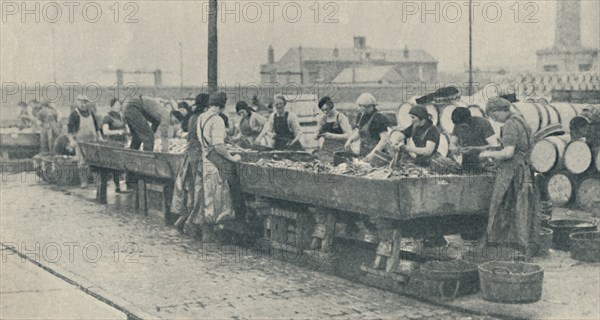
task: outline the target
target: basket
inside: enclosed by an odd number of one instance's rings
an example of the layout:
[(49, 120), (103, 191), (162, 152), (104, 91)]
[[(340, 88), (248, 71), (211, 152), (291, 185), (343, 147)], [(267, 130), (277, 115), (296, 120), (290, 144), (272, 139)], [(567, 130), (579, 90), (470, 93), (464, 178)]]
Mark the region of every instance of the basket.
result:
[(433, 296), (438, 297), (444, 300), (451, 300), (457, 297), (473, 294), (479, 291), (479, 277), (476, 265), (463, 260), (455, 260), (453, 261), (431, 261), (424, 263), (421, 267), (419, 275), (420, 283), (418, 287), (419, 293), (424, 296)]
[(73, 156), (54, 156), (53, 161), (53, 169), (52, 176), (53, 180), (52, 182), (58, 185), (63, 185), (67, 186), (72, 185), (77, 185), (81, 184), (79, 174), (78, 163), (77, 159)]
[(591, 221), (583, 220), (573, 220), (566, 219), (562, 220), (553, 220), (549, 221), (549, 226), (554, 230), (553, 239), (554, 247), (555, 249), (569, 251), (571, 243), (569, 237), (571, 233), (579, 232), (592, 231), (596, 231), (597, 227)]
[(570, 234), (571, 246), (571, 257), (576, 260), (587, 262), (600, 262), (600, 232), (594, 231), (589, 232), (579, 232)]
[(484, 300), (503, 303), (531, 303), (541, 300), (544, 272), (542, 267), (534, 264), (519, 262), (503, 262), (495, 261), (484, 263), (478, 267), (480, 280), (481, 290)]
[(33, 157), (34, 167), (35, 172), (37, 176), (46, 182), (53, 182), (54, 178), (53, 170), (54, 171), (53, 159), (52, 155), (48, 154), (39, 154)]

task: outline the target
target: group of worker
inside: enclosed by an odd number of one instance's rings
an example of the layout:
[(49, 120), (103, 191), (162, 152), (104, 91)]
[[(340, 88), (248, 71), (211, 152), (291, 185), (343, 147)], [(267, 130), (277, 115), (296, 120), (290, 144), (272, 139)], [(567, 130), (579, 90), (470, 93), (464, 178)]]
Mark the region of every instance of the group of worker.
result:
[[(231, 220), (243, 219), (245, 207), (238, 180), (227, 165), (240, 161), (240, 156), (231, 154), (226, 147), (226, 142), (246, 147), (265, 145), (277, 150), (302, 150), (301, 138), (303, 134), (297, 114), (286, 110), (287, 101), (282, 95), (274, 98), (274, 111), (266, 118), (243, 101), (237, 102), (235, 108), (241, 120), (235, 127), (224, 113), (227, 97), (223, 92), (210, 94), (198, 94), (193, 105), (179, 105), (178, 110), (167, 108), (152, 98), (138, 97), (126, 100), (122, 105), (116, 98), (111, 101), (111, 111), (99, 124), (87, 99), (81, 96), (69, 118), (67, 135), (58, 139), (57, 146), (77, 155), (82, 169), (86, 164), (74, 141), (94, 141), (105, 138), (123, 144), (128, 130), (131, 135), (130, 148), (153, 151), (155, 132), (166, 139), (169, 127), (178, 122), (184, 123), (183, 130), (187, 132), (188, 148), (177, 175), (171, 211), (180, 216), (174, 224), (182, 232), (186, 226), (194, 233), (201, 233), (203, 241), (214, 241), (219, 225)], [(495, 98), (487, 102), (486, 110), (489, 117), (503, 125), (499, 142), (489, 121), (485, 118), (471, 116), (468, 108), (456, 108), (451, 117), (455, 125), (450, 141), (450, 155), (462, 154), (463, 167), (470, 172), (482, 171), (483, 163), (492, 160), (496, 163), (496, 180), (490, 206), (487, 231), (483, 243), (509, 245), (525, 250), (530, 247), (538, 233), (539, 196), (534, 181), (533, 172), (528, 155), (533, 145), (532, 131), (520, 114), (512, 113), (508, 100)], [(350, 158), (360, 157), (367, 162), (405, 152), (415, 154), (414, 164), (426, 167), (437, 154), (441, 135), (424, 106), (415, 104), (409, 112), (412, 124), (403, 130), (390, 127), (389, 120), (378, 111), (375, 96), (363, 92), (356, 101), (361, 110), (353, 125), (347, 116), (336, 110), (332, 97), (322, 97), (317, 104), (322, 113), (318, 120), (319, 131), (315, 138), (321, 140), (318, 152), (333, 154), (338, 153)], [(42, 119), (50, 139), (57, 116), (51, 104), (36, 108), (37, 119)], [(33, 121), (27, 110), (28, 105), (20, 105), (22, 122)], [(401, 133), (392, 141), (389, 134), (395, 130)], [(169, 144), (164, 141), (163, 148)]]

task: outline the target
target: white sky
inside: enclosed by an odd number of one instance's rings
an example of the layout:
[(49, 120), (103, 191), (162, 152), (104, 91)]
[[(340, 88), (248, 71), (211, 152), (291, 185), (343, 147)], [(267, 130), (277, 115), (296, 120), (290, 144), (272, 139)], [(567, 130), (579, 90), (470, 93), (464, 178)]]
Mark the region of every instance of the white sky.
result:
[[(199, 85), (206, 81), (207, 22), (202, 10), (207, 8), (206, 1), (133, 1), (127, 11), (124, 7), (127, 2), (97, 1), (92, 3), (103, 10), (98, 22), (85, 22), (82, 8), (86, 2), (74, 7), (73, 22), (69, 21), (69, 7), (61, 2), (57, 2), (63, 13), (56, 23), (50, 23), (56, 15), (55, 8), (40, 1), (39, 23), (35, 22), (35, 14), (27, 15), (23, 21), (21, 1), (2, 1), (1, 44), (0, 74), (3, 82), (49, 83), (53, 79), (52, 52), (55, 47), (57, 80), (58, 84), (70, 81), (84, 83), (93, 81), (103, 84), (115, 83), (115, 74), (102, 71), (118, 69), (162, 69), (164, 85), (179, 85), (179, 42), (183, 43), (184, 84)], [(395, 0), (390, 1), (223, 1), (230, 10), (239, 5), (239, 13), (220, 17), (219, 32), (220, 81), (228, 83), (245, 83), (258, 81), (260, 64), (266, 63), (268, 45), (274, 45), (276, 60), (290, 47), (352, 47), (353, 36), (359, 35), (367, 37), (367, 45), (374, 48), (419, 48), (428, 51), (439, 61), (438, 71), (463, 70), (468, 62), (468, 14), (466, 0), (452, 2)], [(480, 4), (474, 9), (474, 63), (476, 67), (501, 66), (512, 68), (535, 68), (535, 50), (553, 46), (556, 1), (474, 1)], [(582, 45), (596, 48), (600, 47), (600, 0), (582, 0)], [(440, 21), (431, 13), (421, 20), (422, 3), (432, 10), (439, 6)], [(126, 75), (124, 80), (149, 84), (153, 81), (151, 76), (139, 77)], [(122, 23), (134, 9), (138, 10), (132, 17), (137, 23)], [(292, 24), (297, 3), (302, 10), (302, 15)], [(95, 15), (94, 7), (88, 7), (86, 18), (93, 19)], [(503, 14), (494, 23), (495, 11), (499, 6)], [(334, 23), (323, 23), (329, 13), (334, 13), (332, 17)], [(414, 8), (419, 12), (403, 18), (403, 14)], [(253, 22), (257, 7), (261, 9), (262, 15)], [(487, 22), (483, 15), (483, 5), (488, 7)], [(269, 7), (273, 8), (273, 22), (269, 21)], [(36, 1), (27, 1), (28, 8), (33, 9)], [(456, 8), (461, 8), (462, 17), (456, 18)], [(53, 47), (52, 28), (54, 27), (56, 40)], [(282, 9), (286, 5), (289, 15), (284, 16)], [(315, 23), (315, 7), (320, 7)], [(115, 2), (120, 8), (119, 14), (115, 12)], [(16, 8), (16, 15), (9, 14)]]

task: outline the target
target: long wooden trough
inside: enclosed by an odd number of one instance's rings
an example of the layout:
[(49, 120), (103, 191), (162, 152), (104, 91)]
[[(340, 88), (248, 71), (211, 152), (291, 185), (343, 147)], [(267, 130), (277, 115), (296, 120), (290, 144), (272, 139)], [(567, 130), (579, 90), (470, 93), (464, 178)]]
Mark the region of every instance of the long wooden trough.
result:
[(489, 174), (471, 175), (436, 176), (413, 178), (383, 179), (371, 179), (363, 177), (334, 174), (311, 172), (297, 168), (277, 168), (261, 166), (251, 163), (240, 164), (239, 176), (244, 192), (267, 197), (363, 214), (371, 216), (401, 220), (437, 216), (478, 213), (488, 209), (494, 182), (494, 176)]
[(40, 151), (40, 132), (9, 132), (0, 129), (0, 148), (2, 152), (2, 156), (4, 159), (31, 158)]

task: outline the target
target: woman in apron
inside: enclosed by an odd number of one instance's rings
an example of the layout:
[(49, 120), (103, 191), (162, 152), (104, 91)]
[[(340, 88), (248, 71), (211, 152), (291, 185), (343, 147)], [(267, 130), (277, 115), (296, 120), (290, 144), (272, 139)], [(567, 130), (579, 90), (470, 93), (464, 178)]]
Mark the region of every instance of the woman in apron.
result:
[(496, 121), (504, 124), (501, 133), (502, 150), (496, 151), (484, 151), (478, 156), (482, 159), (493, 159), (498, 162), (496, 178), (489, 211), (486, 239), (486, 244), (509, 246), (524, 251), (527, 255), (536, 241), (539, 228), (538, 212), (540, 207), (538, 191), (534, 184), (534, 175), (533, 168), (529, 160), (529, 154), (533, 145), (533, 133), (521, 115), (510, 112), (510, 102), (500, 97), (489, 101), (487, 105), (487, 114)]
[(302, 131), (300, 126), (298, 117), (293, 113), (285, 110), (286, 101), (283, 96), (276, 97), (274, 102), (275, 110), (268, 119), (262, 132), (255, 140), (259, 141), (266, 135), (272, 136), (274, 140), (274, 144), (273, 148), (276, 150), (304, 150), (299, 140), (302, 136)]
[[(120, 147), (124, 147), (127, 142), (127, 128), (122, 116), (121, 104), (115, 97), (111, 101), (111, 109), (107, 115), (102, 120), (101, 124), (102, 133), (106, 140)], [(113, 171), (113, 181), (115, 185), (115, 192), (121, 193), (120, 184), (121, 171)]]
[(320, 100), (318, 106), (324, 114), (318, 119), (319, 131), (315, 139), (322, 139), (322, 143), (319, 153), (320, 157), (328, 157), (338, 151), (343, 151), (344, 145), (351, 133), (352, 129), (347, 117), (343, 114), (334, 109), (334, 104), (330, 97), (326, 96)]
[(248, 148), (255, 143), (256, 139), (261, 132), (266, 122), (266, 119), (249, 106), (245, 101), (239, 101), (236, 105), (236, 112), (241, 118), (238, 126), (239, 132), (232, 140), (238, 145), (243, 148)]
[(82, 154), (79, 144), (81, 142), (92, 142), (97, 141), (100, 134), (98, 126), (95, 120), (95, 116), (90, 107), (89, 103), (82, 100), (80, 105), (71, 115), (69, 119), (68, 132), (74, 137), (77, 142), (76, 154), (78, 162), (79, 173), (81, 185), (82, 188), (87, 187), (89, 172), (89, 168)]
[(199, 116), (197, 126), (198, 139), (201, 143), (202, 155), (204, 199), (203, 208), (195, 219), (202, 227), (202, 237), (204, 242), (215, 241), (215, 228), (235, 218), (235, 213), (232, 196), (229, 186), (228, 179), (231, 174), (235, 174), (231, 169), (231, 164), (241, 160), (239, 155), (232, 156), (225, 147), (224, 141), (226, 136), (226, 130), (224, 120), (218, 115), (225, 106), (226, 98), (225, 93), (218, 93), (211, 96), (208, 111)]
[(402, 132), (406, 138), (412, 138), (414, 146), (409, 146), (407, 145), (402, 148), (407, 152), (416, 154), (415, 164), (425, 167), (427, 167), (431, 164), (431, 160), (436, 154), (440, 139), (440, 134), (437, 128), (433, 124), (427, 111), (426, 108), (420, 105), (415, 105), (409, 112), (410, 118), (411, 116), (412, 125), (402, 131)]
[(187, 223), (190, 235), (197, 235), (198, 231), (196, 218), (204, 203), (203, 197), (202, 174), (202, 147), (197, 132), (197, 121), (199, 117), (205, 110), (208, 105), (209, 94), (201, 93), (196, 98), (195, 107), (188, 121), (188, 141), (185, 156), (178, 170), (175, 182), (171, 206), (171, 212), (180, 216), (173, 225), (182, 233)]
[(389, 135), (387, 129), (390, 121), (376, 109), (377, 104), (375, 99), (370, 93), (363, 93), (357, 100), (357, 105), (361, 107), (362, 111), (358, 118), (355, 128), (350, 137), (346, 142), (344, 146), (346, 150), (350, 150), (353, 143), (360, 138), (360, 149), (357, 153), (356, 150), (351, 150), (355, 156), (363, 157), (366, 162), (372, 162), (376, 159), (381, 157), (388, 140)]

